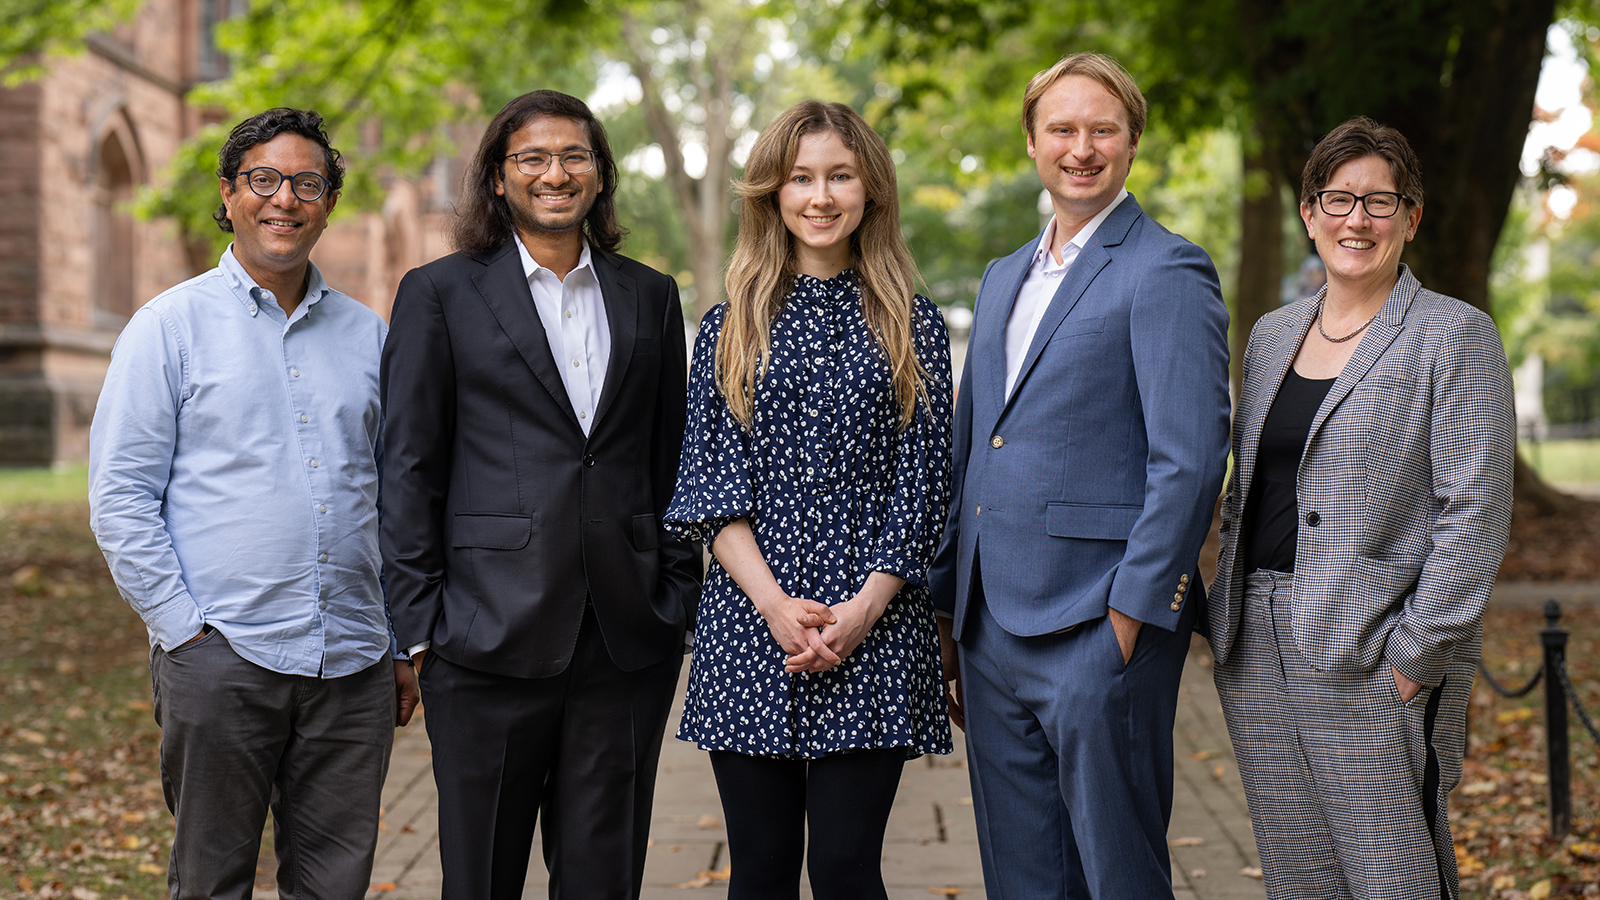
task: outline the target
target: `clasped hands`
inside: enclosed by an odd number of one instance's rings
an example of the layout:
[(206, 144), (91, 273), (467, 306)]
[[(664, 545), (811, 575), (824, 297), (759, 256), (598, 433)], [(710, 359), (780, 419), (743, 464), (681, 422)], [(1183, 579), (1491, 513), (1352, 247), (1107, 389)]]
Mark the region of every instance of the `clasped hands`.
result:
[(826, 671), (836, 666), (859, 646), (903, 583), (901, 579), (882, 573), (872, 573), (863, 589), (849, 600), (831, 607), (815, 600), (791, 597), (781, 591), (755, 604), (772, 634), (786, 654), (785, 671), (790, 673)]

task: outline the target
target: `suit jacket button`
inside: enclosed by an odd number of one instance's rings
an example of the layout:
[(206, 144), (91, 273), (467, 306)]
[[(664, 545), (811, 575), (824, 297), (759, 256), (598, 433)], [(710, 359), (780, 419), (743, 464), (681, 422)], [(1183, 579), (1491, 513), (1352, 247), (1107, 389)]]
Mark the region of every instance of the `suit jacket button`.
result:
[(1180, 574), (1179, 584), (1187, 584), (1190, 580), (1189, 574)]
[(1173, 602), (1174, 609), (1183, 599), (1185, 595), (1181, 592), (1174, 594), (1174, 604)]
[(1171, 611), (1178, 612), (1180, 609), (1181, 603), (1175, 600), (1170, 606)]
[(1315, 511), (1309, 511), (1305, 517), (1305, 521), (1308, 526), (1315, 527), (1320, 523), (1320, 515)]
[(994, 435), (991, 439), (990, 443), (992, 448), (999, 449), (1003, 447), (1004, 443), (1003, 437), (999, 435)]
[(582, 464), (586, 467), (593, 467), (595, 464), (595, 460), (592, 455), (586, 454), (582, 460)]

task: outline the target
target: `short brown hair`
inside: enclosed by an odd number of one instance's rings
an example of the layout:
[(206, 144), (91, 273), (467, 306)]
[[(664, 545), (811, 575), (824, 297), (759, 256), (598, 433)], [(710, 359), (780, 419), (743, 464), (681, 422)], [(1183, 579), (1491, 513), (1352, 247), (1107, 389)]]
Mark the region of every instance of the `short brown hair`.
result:
[(1375, 156), (1387, 162), (1396, 185), (1396, 190), (1409, 205), (1421, 209), (1424, 199), (1421, 169), (1417, 158), (1405, 137), (1398, 131), (1364, 116), (1347, 120), (1332, 130), (1314, 147), (1302, 172), (1301, 204), (1311, 204), (1316, 194), (1328, 185), (1339, 168), (1347, 163), (1370, 156)]
[(1141, 136), (1147, 121), (1147, 103), (1131, 76), (1114, 58), (1103, 54), (1086, 52), (1065, 56), (1051, 67), (1036, 74), (1030, 81), (1025, 92), (1022, 119), (1026, 135), (1032, 137), (1038, 103), (1043, 93), (1061, 78), (1072, 75), (1087, 77), (1099, 83), (1121, 102), (1127, 112), (1132, 138), (1135, 142)]

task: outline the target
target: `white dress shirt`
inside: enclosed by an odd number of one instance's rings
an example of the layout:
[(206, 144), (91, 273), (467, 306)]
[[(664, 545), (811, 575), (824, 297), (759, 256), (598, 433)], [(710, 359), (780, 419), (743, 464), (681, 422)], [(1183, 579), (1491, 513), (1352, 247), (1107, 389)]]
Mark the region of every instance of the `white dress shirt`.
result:
[(1039, 240), (1032, 264), (1013, 305), (1005, 331), (1006, 395), (1009, 399), (1040, 322), (1071, 266), (1098, 228), (1129, 194), (1124, 187), (1115, 199), (1084, 225), (1077, 234), (1063, 244), (1061, 250), (1062, 263), (1056, 263), (1050, 249), (1055, 239), (1057, 222), (1053, 216)]
[(563, 280), (534, 260), (520, 240), (515, 237), (521, 262), (552, 353), (558, 365), (569, 400), (585, 435), (590, 433), (608, 365), (611, 341), (603, 296), (593, 268), (589, 245), (584, 241), (578, 264)]

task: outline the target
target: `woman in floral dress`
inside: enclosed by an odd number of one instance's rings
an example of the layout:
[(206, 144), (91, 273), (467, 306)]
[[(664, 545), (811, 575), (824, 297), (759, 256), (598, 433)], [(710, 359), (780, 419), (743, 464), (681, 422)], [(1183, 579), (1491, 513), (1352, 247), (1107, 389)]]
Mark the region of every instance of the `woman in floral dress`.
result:
[(926, 575), (945, 516), (950, 486), (950, 372), (948, 338), (938, 307), (912, 291), (916, 269), (899, 231), (894, 164), (880, 137), (848, 106), (806, 101), (785, 112), (758, 137), (746, 167), (738, 241), (727, 277), (728, 300), (704, 316), (693, 359), (684, 452), (667, 527), (708, 544), (714, 557), (700, 605), (688, 697), (678, 736), (710, 751), (726, 817), (732, 868), (729, 898), (796, 898), (803, 859), (816, 897), (885, 898), (880, 864), (884, 831), (904, 762), (922, 753), (949, 753), (950, 737)]

